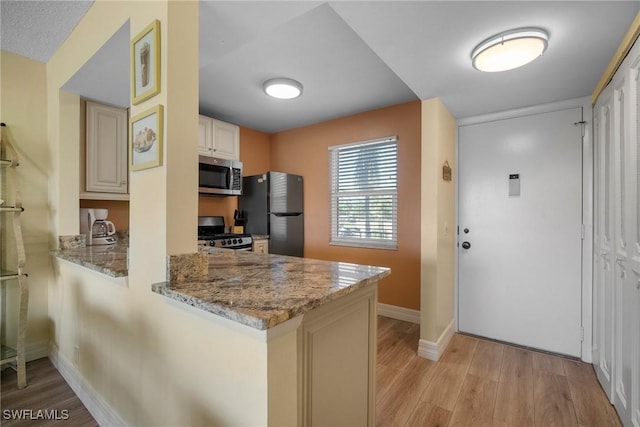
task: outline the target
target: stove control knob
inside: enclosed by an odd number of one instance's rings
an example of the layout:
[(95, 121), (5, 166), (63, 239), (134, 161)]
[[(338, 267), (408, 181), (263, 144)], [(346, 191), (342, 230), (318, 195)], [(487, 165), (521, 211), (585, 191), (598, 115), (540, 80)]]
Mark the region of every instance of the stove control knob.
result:
[(212, 240), (209, 242), (209, 245), (213, 247), (214, 245), (215, 247), (215, 242), (216, 241)]
[(234, 238), (233, 241), (234, 244), (237, 244), (238, 242), (238, 240)]
[(222, 246), (225, 246), (226, 245), (226, 241), (224, 240), (222, 240), (221, 243)]
[(238, 244), (242, 244), (243, 241), (242, 238), (239, 238), (238, 240)]
[(227, 242), (228, 245), (231, 245), (232, 244), (232, 240), (230, 239), (228, 239)]

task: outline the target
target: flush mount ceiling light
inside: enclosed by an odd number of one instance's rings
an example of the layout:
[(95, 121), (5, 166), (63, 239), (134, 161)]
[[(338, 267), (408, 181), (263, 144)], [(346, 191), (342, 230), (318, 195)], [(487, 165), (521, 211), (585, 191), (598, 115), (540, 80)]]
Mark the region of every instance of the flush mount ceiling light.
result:
[(263, 87), (266, 94), (272, 97), (280, 99), (291, 99), (299, 97), (302, 92), (302, 84), (293, 79), (285, 78), (273, 78), (275, 79), (270, 79), (264, 82)]
[(532, 61), (544, 53), (548, 44), (548, 35), (544, 30), (537, 28), (519, 28), (521, 29), (510, 30), (496, 35), (480, 43), (473, 51), (471, 57), (473, 67), (481, 71), (490, 72), (495, 72), (504, 71), (520, 67)]

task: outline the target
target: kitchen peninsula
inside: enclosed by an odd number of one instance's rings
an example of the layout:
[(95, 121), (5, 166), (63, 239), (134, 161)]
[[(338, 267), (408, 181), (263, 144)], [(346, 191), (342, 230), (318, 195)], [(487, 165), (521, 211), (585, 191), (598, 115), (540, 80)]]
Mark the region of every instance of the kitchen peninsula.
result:
[[(264, 388), (265, 425), (336, 425), (375, 426), (375, 370), (377, 281), (391, 273), (387, 268), (212, 248), (209, 253), (181, 255), (177, 258), (194, 256), (187, 266), (190, 271), (198, 270), (192, 266), (205, 259), (205, 275), (153, 284), (152, 291), (164, 297), (166, 306), (203, 319), (213, 327), (223, 327), (235, 335), (237, 340), (250, 340), (247, 353), (235, 355), (259, 366), (265, 377), (256, 379)], [(110, 276), (109, 271), (87, 264), (87, 256), (97, 248), (60, 249), (55, 256)], [(246, 376), (220, 378), (218, 384), (239, 382), (231, 388), (242, 389)], [(220, 352), (215, 346), (203, 348), (199, 343), (193, 342), (200, 351)]]

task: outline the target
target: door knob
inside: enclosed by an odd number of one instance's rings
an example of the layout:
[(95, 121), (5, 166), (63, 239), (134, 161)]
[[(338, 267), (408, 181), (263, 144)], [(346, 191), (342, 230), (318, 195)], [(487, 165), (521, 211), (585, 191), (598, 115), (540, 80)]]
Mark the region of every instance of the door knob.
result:
[(469, 249), (471, 246), (472, 245), (468, 242), (466, 241), (462, 243), (462, 248), (465, 249)]

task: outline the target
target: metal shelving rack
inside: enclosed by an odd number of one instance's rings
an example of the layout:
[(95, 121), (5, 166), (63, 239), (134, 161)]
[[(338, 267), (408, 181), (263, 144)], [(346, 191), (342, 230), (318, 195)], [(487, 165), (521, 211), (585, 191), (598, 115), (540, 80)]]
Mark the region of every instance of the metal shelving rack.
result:
[[(17, 282), (19, 289), (18, 325), (15, 349), (2, 343), (0, 345), (0, 365), (10, 364), (17, 372), (17, 382), (20, 389), (27, 386), (25, 353), (28, 301), (29, 294), (27, 280), (28, 276), (25, 271), (26, 258), (21, 225), (21, 215), (24, 210), (20, 193), (16, 181), (16, 169), (19, 164), (18, 154), (7, 138), (5, 124), (0, 122), (0, 168), (2, 175), (0, 182), (0, 208), (2, 232), (4, 235), (7, 222), (5, 215), (12, 215), (12, 228), (16, 254), (16, 263), (7, 270), (5, 264), (0, 267), (0, 282), (10, 284)], [(4, 238), (2, 243), (4, 247), (8, 239)], [(3, 265), (6, 259), (3, 253)], [(6, 295), (5, 289), (1, 295)]]

